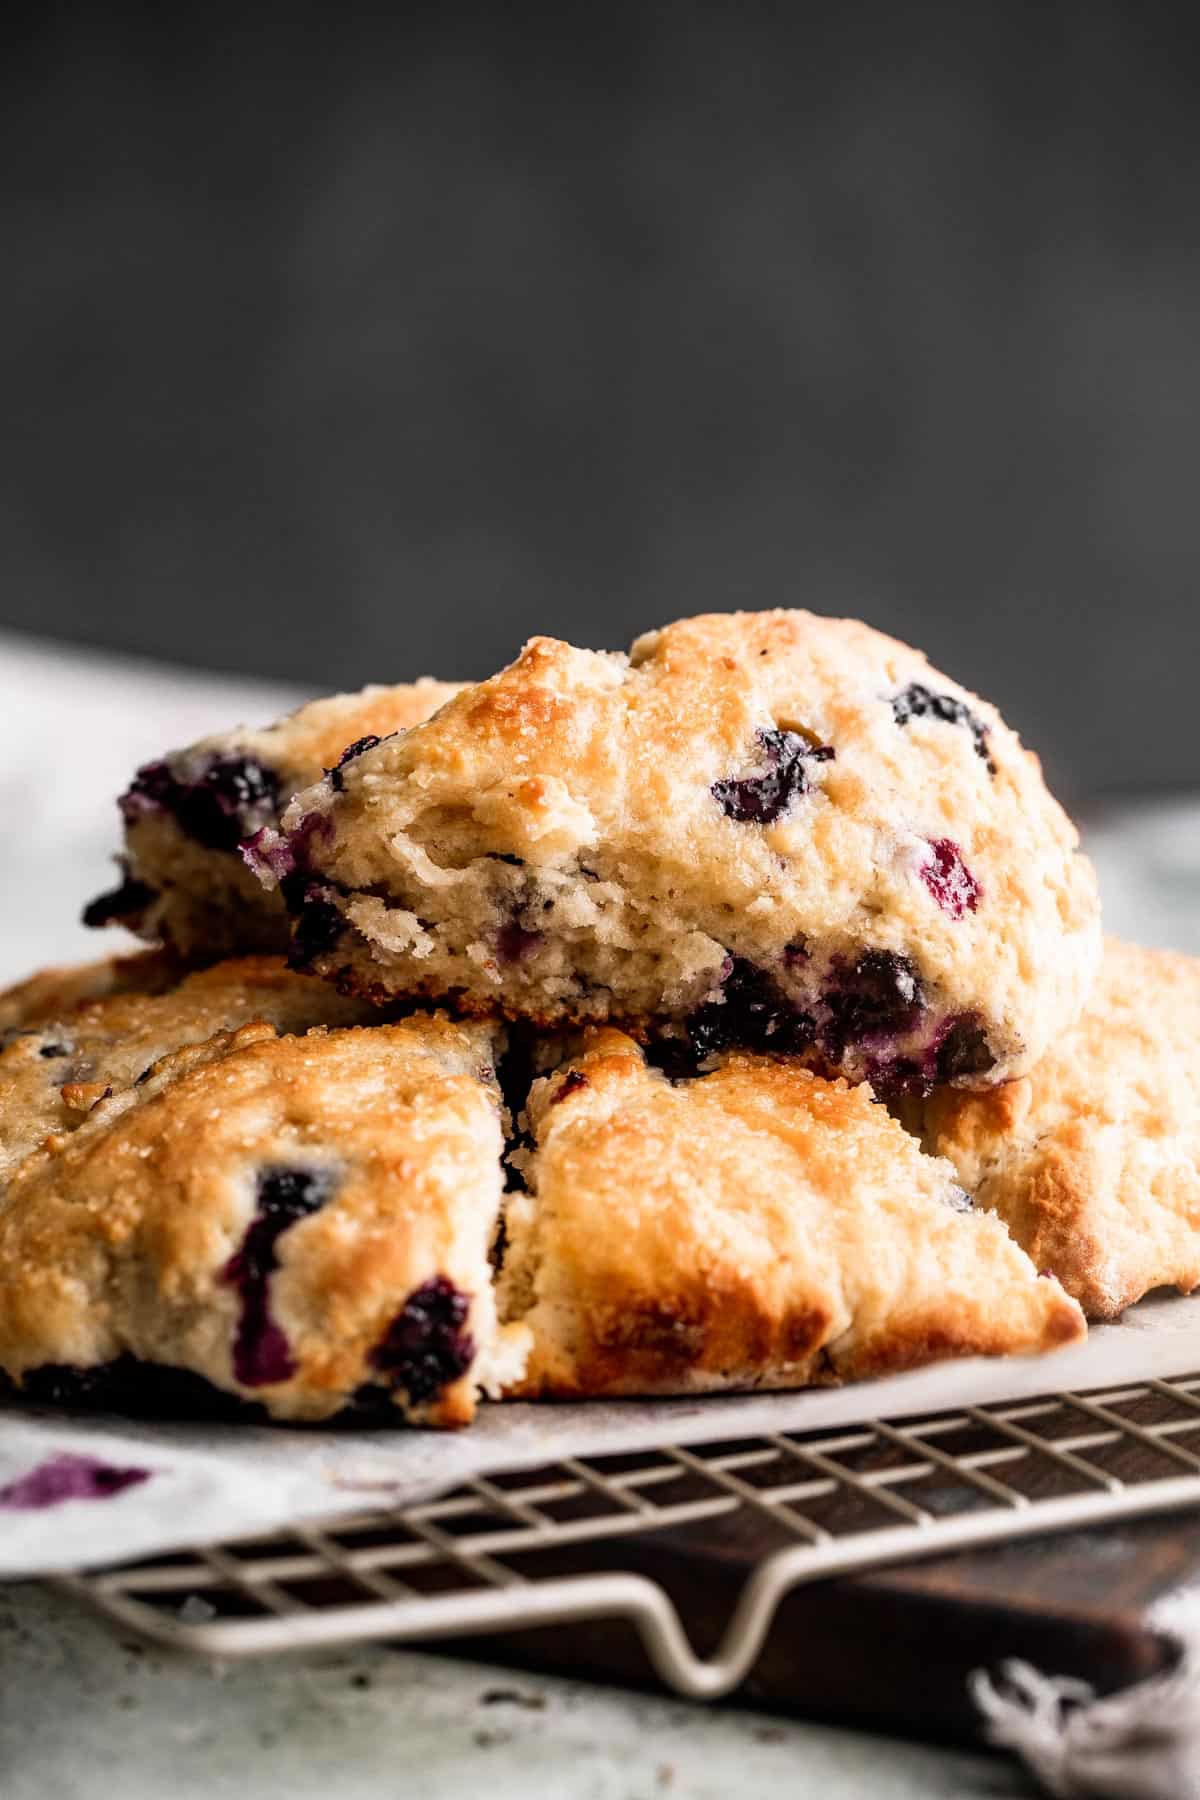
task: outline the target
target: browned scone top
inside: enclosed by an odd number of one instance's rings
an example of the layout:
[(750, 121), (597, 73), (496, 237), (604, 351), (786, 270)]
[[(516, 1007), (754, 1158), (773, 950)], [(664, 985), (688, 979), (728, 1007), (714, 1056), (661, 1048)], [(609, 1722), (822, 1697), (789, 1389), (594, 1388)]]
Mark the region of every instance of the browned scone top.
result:
[(0, 1036), (64, 1015), (87, 1002), (125, 994), (157, 994), (178, 983), (181, 972), (172, 958), (160, 951), (146, 950), (100, 959), (89, 963), (48, 967), (0, 992)]
[(925, 1104), (925, 1146), (953, 1163), (963, 1184), (981, 1205), (996, 1211), (1039, 1268), (1051, 1270), (1093, 1319), (1112, 1318), (1157, 1286), (1174, 1286), (1187, 1293), (1200, 1283), (1200, 961), (1180, 954), (1143, 948), (1106, 939), (1100, 977), (1083, 1017), (1025, 1078), (986, 1094), (935, 1093)]
[(510, 1198), (499, 1290), (500, 1315), (529, 1326), (534, 1342), (518, 1394), (534, 1396), (663, 1394), (726, 1388), (785, 1387), (889, 1373), (947, 1357), (1047, 1350), (1083, 1335), (1083, 1315), (1053, 1279), (1043, 1279), (995, 1217), (969, 1211), (948, 1164), (929, 1158), (865, 1089), (822, 1079), (785, 1060), (734, 1054), (706, 1075), (675, 1085), (651, 1066), (631, 1038), (599, 1028), (563, 1066), (534, 1084), (528, 1109), (534, 1149), (521, 1160), (531, 1192)]
[(181, 1370), (282, 1420), (320, 1420), (357, 1406), (436, 1425), (466, 1424), (474, 1412), (475, 1390), (520, 1367), (496, 1335), (488, 1253), (501, 1199), (502, 1135), (494, 1063), (499, 1040), (492, 1028), (423, 1015), (395, 1024), (280, 1037), (264, 1022), (221, 1033), (163, 1059), (146, 1081), (99, 1102), (69, 1140), (30, 1156), (9, 1186), (0, 1215), (0, 1369), (18, 1385), (131, 1367)]
[(290, 971), (280, 957), (239, 957), (186, 976), (153, 952), (100, 965), (46, 971), (5, 996), (11, 1013), (22, 1016), (0, 1048), (0, 1181), (12, 1174), (25, 1156), (48, 1138), (74, 1131), (98, 1101), (137, 1082), (158, 1060), (182, 1047), (253, 1021), (265, 1021), (281, 1033), (303, 1032), (316, 1025), (340, 1026), (371, 1022), (377, 1015), (368, 1004), (340, 996), (318, 979)]
[(274, 724), (259, 729), (242, 726), (173, 751), (139, 769), (120, 802), (124, 839), (119, 887), (93, 901), (83, 916), (90, 925), (120, 924), (151, 941), (161, 941), (181, 957), (198, 962), (241, 953), (285, 951), (288, 942), (286, 915), (279, 897), (267, 893), (245, 867), (238, 843), (276, 821), (293, 795), (336, 766), (349, 746), (384, 738), (426, 719), (459, 690), (457, 685), (423, 678), (394, 686), (378, 685), (313, 701)]

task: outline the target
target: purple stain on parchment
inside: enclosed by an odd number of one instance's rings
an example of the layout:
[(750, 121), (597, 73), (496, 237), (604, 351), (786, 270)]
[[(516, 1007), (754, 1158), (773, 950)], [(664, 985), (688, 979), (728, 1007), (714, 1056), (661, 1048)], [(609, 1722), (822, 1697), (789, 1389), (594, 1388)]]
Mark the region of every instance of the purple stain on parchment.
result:
[(38, 1465), (24, 1475), (0, 1488), (0, 1508), (8, 1510), (38, 1510), (55, 1506), (74, 1499), (97, 1500), (110, 1498), (151, 1478), (151, 1470), (134, 1467), (116, 1467), (87, 1456), (63, 1453)]

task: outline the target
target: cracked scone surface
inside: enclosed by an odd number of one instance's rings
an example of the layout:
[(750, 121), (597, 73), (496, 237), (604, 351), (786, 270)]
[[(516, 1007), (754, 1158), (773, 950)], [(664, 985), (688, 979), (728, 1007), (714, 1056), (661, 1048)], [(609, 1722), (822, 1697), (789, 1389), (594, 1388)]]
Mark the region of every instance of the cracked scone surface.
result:
[(120, 924), (149, 940), (164, 942), (185, 959), (214, 958), (244, 952), (284, 950), (287, 943), (286, 913), (280, 900), (266, 891), (247, 870), (237, 846), (265, 827), (274, 826), (293, 794), (336, 766), (347, 748), (367, 738), (380, 738), (425, 720), (459, 688), (425, 677), (411, 684), (380, 686), (314, 701), (266, 729), (239, 728), (201, 741), (141, 767), (120, 802), (124, 836), (121, 884), (92, 902), (83, 915), (90, 925)]
[(327, 984), (288, 969), (280, 957), (240, 957), (182, 977), (153, 952), (143, 957), (113, 959), (110, 963), (44, 971), (2, 998), (19, 1017), (0, 1042), (0, 1183), (10, 1176), (24, 1158), (47, 1140), (75, 1131), (100, 1100), (139, 1081), (160, 1059), (185, 1046), (253, 1021), (265, 1021), (283, 1034), (301, 1032), (318, 1025), (341, 1026), (370, 1022), (380, 1015), (369, 1004), (337, 995)]
[(261, 1407), (276, 1420), (318, 1421), (346, 1412), (448, 1426), (470, 1421), (477, 1389), (519, 1369), (520, 1331), (502, 1340), (495, 1329), (489, 1249), (501, 1197), (502, 1140), (494, 1028), (422, 1015), (396, 1024), (279, 1037), (265, 1022), (218, 1034), (161, 1061), (148, 1081), (102, 1100), (64, 1146), (32, 1156), (9, 1186), (0, 1219), (0, 1371), (32, 1396), (137, 1406), (140, 1391), (159, 1392), (165, 1374)]
[(510, 1197), (498, 1293), (501, 1318), (521, 1321), (533, 1334), (525, 1376), (511, 1391), (525, 1397), (679, 1393), (726, 1388), (789, 1387), (890, 1373), (947, 1357), (1047, 1350), (1084, 1334), (1082, 1313), (1053, 1280), (1042, 1277), (993, 1215), (968, 1210), (949, 1164), (927, 1156), (865, 1089), (823, 1079), (789, 1061), (735, 1053), (706, 1075), (673, 1085), (629, 1037), (610, 1028), (592, 1030), (576, 1055), (533, 1086), (528, 1110), (533, 1146), (521, 1159), (531, 1192)]
[(1093, 1318), (1112, 1318), (1157, 1286), (1175, 1286), (1186, 1293), (1200, 1284), (1200, 961), (1173, 952), (1146, 950), (1109, 938), (1092, 998), (1077, 1026), (1062, 1038), (1027, 1077), (987, 1095), (933, 1094), (924, 1105), (926, 1147), (952, 1161), (962, 1182), (980, 1204), (996, 1211), (1039, 1267), (1051, 1270)]
[(896, 1090), (939, 1083), (984, 1086), (1023, 1072), (1079, 1014), (1099, 953), (1096, 883), (1069, 821), (1045, 788), (1038, 765), (990, 707), (935, 672), (919, 653), (859, 623), (793, 611), (686, 619), (638, 640), (628, 657), (535, 638), (507, 670), (453, 698), (434, 719), (363, 753), (293, 801), (280, 834), (266, 833), (257, 865), (266, 883), (281, 883), (293, 913), (293, 959), (366, 993), (416, 992), (550, 1024), (613, 1020), (641, 1034), (665, 1028), (697, 1060), (730, 1044), (814, 1055), (825, 1067)]

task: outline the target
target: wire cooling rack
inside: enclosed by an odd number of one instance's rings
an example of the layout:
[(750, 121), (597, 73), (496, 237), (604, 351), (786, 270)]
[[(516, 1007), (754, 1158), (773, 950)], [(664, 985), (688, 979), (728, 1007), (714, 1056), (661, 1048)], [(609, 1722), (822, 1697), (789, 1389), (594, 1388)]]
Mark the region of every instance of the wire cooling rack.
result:
[[(118, 1627), (182, 1652), (224, 1659), (383, 1639), (416, 1643), (601, 1619), (623, 1619), (635, 1626), (652, 1667), (670, 1688), (696, 1699), (729, 1694), (752, 1668), (782, 1598), (797, 1585), (818, 1578), (1154, 1512), (1200, 1506), (1200, 1374), (1110, 1388), (810, 1433), (789, 1433), (561, 1462), (516, 1474), (474, 1479), (441, 1497), (396, 1509), (380, 1509), (94, 1573), (57, 1577), (55, 1585), (92, 1606)], [(698, 1656), (665, 1589), (650, 1577), (619, 1565), (632, 1540), (728, 1533), (731, 1520), (750, 1518), (768, 1545), (744, 1583), (714, 1655)]]

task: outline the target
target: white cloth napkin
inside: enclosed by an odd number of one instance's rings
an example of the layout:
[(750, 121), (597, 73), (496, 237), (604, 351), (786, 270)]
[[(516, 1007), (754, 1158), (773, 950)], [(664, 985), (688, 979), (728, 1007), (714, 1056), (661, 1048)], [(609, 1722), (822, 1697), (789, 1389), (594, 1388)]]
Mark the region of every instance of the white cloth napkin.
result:
[(971, 1693), (984, 1718), (987, 1740), (1018, 1755), (1048, 1795), (1064, 1800), (1200, 1800), (1200, 1657), (1194, 1647), (1186, 1647), (1178, 1669), (1099, 1700), (1087, 1683), (1064, 1678), (1048, 1678), (1021, 1660), (1004, 1663), (997, 1682), (981, 1670), (971, 1677)]

